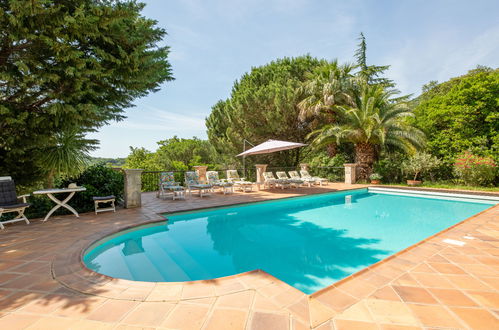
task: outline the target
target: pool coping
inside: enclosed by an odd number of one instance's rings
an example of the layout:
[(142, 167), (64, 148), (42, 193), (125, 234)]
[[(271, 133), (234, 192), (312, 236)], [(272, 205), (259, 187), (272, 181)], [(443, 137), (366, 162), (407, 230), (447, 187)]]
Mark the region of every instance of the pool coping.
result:
[[(371, 271), (375, 271), (387, 262), (395, 260), (426, 243), (432, 244), (432, 247), (441, 249), (449, 245), (438, 242), (429, 242), (455, 228), (499, 207), (499, 203), (455, 224), (369, 266), (334, 283), (327, 287), (308, 295), (266, 272), (259, 269), (215, 279), (183, 282), (140, 282), (113, 278), (93, 271), (87, 268), (83, 261), (83, 255), (92, 244), (110, 235), (136, 227), (165, 221), (165, 218), (145, 220), (139, 224), (128, 225), (118, 228), (113, 228), (107, 233), (94, 233), (83, 238), (71, 248), (71, 252), (61, 256), (56, 256), (51, 263), (51, 276), (65, 287), (83, 294), (101, 296), (113, 299), (128, 300), (149, 302), (156, 301), (179, 301), (215, 297), (248, 290), (256, 290), (271, 286), (279, 286), (283, 291), (292, 292), (299, 299), (305, 297), (309, 304), (309, 314), (315, 308), (324, 295), (333, 290), (337, 289)], [(169, 299), (154, 299), (150, 298), (156, 287), (175, 286), (212, 286), (219, 282), (236, 282), (243, 283), (243, 289), (235, 290), (226, 290), (222, 293), (212, 290), (213, 294), (192, 295), (187, 297), (182, 295), (173, 296)], [(185, 212), (198, 210), (209, 209), (262, 202), (263, 201), (254, 201), (203, 208), (192, 209)], [(321, 325), (321, 320), (309, 320), (311, 326)], [(335, 192), (364, 189), (363, 188), (341, 189)], [(400, 273), (406, 272), (410, 267), (400, 268)], [(275, 199), (279, 200), (298, 197), (297, 196)], [(161, 212), (154, 215), (159, 216), (166, 213)], [(172, 214), (181, 212), (169, 212)], [(339, 309), (333, 313), (339, 313)]]

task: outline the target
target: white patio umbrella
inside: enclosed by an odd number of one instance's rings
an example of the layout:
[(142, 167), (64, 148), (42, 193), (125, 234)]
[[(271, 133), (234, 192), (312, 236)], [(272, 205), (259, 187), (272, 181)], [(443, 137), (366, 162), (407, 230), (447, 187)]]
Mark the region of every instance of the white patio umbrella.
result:
[(237, 155), (238, 157), (241, 156), (243, 157), (243, 170), (245, 174), (245, 157), (249, 155), (262, 154), (271, 153), (279, 151), (292, 149), (302, 147), (307, 145), (302, 143), (274, 140), (270, 139), (258, 145)]
[(296, 148), (306, 146), (306, 144), (294, 142), (275, 140), (270, 139), (256, 146), (237, 155), (238, 156), (245, 156), (259, 154), (273, 153), (274, 152)]

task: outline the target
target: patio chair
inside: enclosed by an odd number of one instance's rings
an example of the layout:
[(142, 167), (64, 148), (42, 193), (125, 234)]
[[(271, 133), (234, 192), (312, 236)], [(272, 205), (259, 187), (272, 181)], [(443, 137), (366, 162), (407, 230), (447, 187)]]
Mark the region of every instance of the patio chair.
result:
[(198, 190), (199, 192), (199, 196), (202, 197), (205, 195), (209, 194), (209, 193), (212, 189), (212, 185), (210, 184), (205, 184), (200, 182), (199, 179), (197, 172), (193, 171), (187, 171), (189, 172), (185, 172), (185, 181), (190, 197), (192, 194), (192, 190)]
[(271, 172), (265, 172), (263, 173), (264, 181), (264, 187), (270, 188), (275, 187), (277, 188), (280, 187), (283, 189), (290, 187), (291, 183), (289, 180), (276, 179), (273, 173)]
[(227, 170), (226, 175), (227, 173), (227, 181), (234, 184), (234, 189), (238, 189), (245, 192), (249, 189), (249, 191), (252, 191), (254, 183), (249, 181), (246, 181), (245, 178), (240, 178), (238, 173), (237, 170)]
[(317, 182), (318, 182), (321, 187), (323, 184), (323, 183), (327, 185), (327, 184), (329, 181), (328, 179), (324, 178), (316, 177), (312, 177), (307, 170), (300, 170), (300, 174), (303, 180), (304, 179), (313, 179)]
[(208, 181), (208, 183), (212, 185), (214, 189), (215, 188), (220, 188), (224, 195), (228, 193), (233, 193), (233, 188), (234, 184), (230, 182), (228, 182), (224, 180), (219, 179), (219, 176), (217, 171), (207, 171), (206, 174)]
[(173, 200), (178, 199), (185, 199), (185, 189), (180, 184), (180, 182), (176, 182), (174, 176), (174, 172), (161, 172), (160, 175), (159, 184), (159, 188), (157, 193), (157, 197), (163, 196), (171, 191)]
[(282, 180), (286, 180), (291, 183), (290, 184), (291, 186), (298, 187), (305, 183), (304, 182), (304, 181), (300, 179), (292, 178), (288, 177), (288, 176), (285, 171), (277, 171), (276, 174), (278, 179)]
[[(0, 217), (4, 214), (8, 213), (17, 212), (17, 216), (10, 220), (0, 221), (0, 229), (5, 229), (4, 224), (8, 223), (12, 223), (20, 221), (24, 221), (28, 224), (31, 224), (24, 214), (26, 208), (31, 205), (27, 203), (26, 199), (29, 195), (25, 195), (17, 196), (15, 184), (14, 180), (10, 177), (0, 177)], [(22, 198), (22, 202), (18, 201)]]
[(319, 182), (313, 178), (304, 178), (299, 175), (298, 171), (289, 171), (288, 174), (291, 179), (296, 180), (301, 180), (310, 187), (315, 184)]

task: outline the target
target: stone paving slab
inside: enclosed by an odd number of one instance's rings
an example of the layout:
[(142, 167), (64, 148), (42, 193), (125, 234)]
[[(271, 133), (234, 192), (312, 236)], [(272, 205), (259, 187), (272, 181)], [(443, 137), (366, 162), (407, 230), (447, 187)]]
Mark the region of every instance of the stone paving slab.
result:
[[(29, 226), (20, 224), (10, 225), (0, 235), (0, 329), (81, 329), (96, 328), (221, 329), (437, 329), (441, 328), (484, 329), (499, 328), (499, 206), (491, 208), (370, 267), (311, 295), (307, 295), (272, 276), (260, 270), (212, 280), (177, 283), (148, 283), (109, 278), (86, 269), (81, 261), (82, 251), (95, 241), (107, 235), (129, 227), (162, 220), (162, 213), (280, 198), (364, 187), (360, 185), (331, 184), (325, 187), (261, 191), (228, 195), (214, 194), (204, 198), (193, 197), (184, 201), (158, 200), (153, 193), (143, 193), (143, 207), (138, 209), (122, 209), (114, 213), (84, 214), (78, 219), (71, 216), (54, 217), (44, 224), (36, 220)], [(444, 239), (462, 240), (467, 243), (461, 247), (444, 243)]]

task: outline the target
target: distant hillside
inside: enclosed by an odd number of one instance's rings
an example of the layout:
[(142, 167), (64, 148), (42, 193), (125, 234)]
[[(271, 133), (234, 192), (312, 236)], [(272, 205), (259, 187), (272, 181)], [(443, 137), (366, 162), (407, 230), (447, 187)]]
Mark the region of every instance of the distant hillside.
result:
[(90, 161), (91, 166), (92, 165), (96, 164), (103, 163), (112, 167), (121, 167), (123, 166), (125, 162), (125, 158), (108, 158), (96, 157), (92, 157)]

